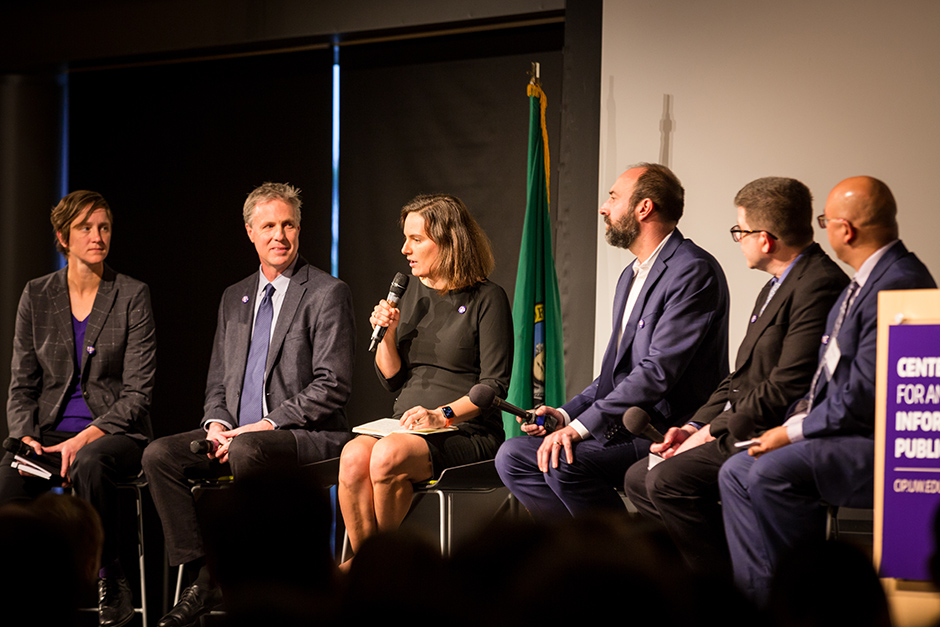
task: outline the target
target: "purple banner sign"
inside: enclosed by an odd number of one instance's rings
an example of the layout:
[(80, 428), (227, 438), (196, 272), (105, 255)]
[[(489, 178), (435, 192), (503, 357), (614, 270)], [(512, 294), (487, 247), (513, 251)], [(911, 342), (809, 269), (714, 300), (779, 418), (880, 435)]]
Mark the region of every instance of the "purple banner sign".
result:
[(881, 577), (919, 580), (929, 580), (928, 559), (935, 549), (932, 534), (932, 521), (940, 500), (940, 325), (903, 325), (890, 327), (889, 334), (885, 443), (883, 549), (880, 570)]

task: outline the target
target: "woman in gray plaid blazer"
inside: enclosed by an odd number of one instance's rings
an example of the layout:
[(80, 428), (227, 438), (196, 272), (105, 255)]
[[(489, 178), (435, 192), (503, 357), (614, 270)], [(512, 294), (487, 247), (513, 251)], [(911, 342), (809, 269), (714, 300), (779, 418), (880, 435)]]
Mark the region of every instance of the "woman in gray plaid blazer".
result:
[[(139, 474), (142, 450), (152, 437), (149, 411), (155, 371), (155, 333), (148, 286), (114, 271), (104, 263), (110, 247), (112, 214), (106, 200), (96, 192), (76, 191), (65, 196), (53, 210), (51, 218), (56, 234), (57, 246), (67, 259), (66, 268), (29, 282), (22, 293), (17, 314), (7, 415), (10, 436), (18, 438), (39, 454), (52, 454), (61, 457), (60, 475), (76, 495), (92, 503), (100, 514), (105, 532), (99, 584), (99, 623), (104, 627), (122, 626), (134, 616), (130, 591), (117, 560), (117, 515), (114, 496), (115, 482)], [(52, 487), (55, 483), (25, 476), (11, 467), (11, 453), (0, 462), (0, 503), (32, 497)]]

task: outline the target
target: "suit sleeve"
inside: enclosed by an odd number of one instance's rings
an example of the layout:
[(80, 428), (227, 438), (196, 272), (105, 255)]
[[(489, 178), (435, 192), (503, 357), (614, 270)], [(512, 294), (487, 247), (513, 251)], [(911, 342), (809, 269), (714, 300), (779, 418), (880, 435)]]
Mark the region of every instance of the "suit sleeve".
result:
[(29, 284), (22, 293), (19, 303), (16, 317), (10, 385), (7, 404), (7, 419), (10, 437), (20, 438), (27, 436), (39, 438), (38, 419), (39, 399), (43, 377), (43, 372), (34, 346), (32, 304)]
[(148, 415), (152, 396), (156, 367), (156, 351), (155, 326), (152, 312), (149, 288), (141, 283), (127, 301), (126, 322), (127, 326), (125, 343), (122, 358), (122, 380), (120, 393), (104, 412), (99, 414), (91, 424), (110, 434), (117, 434), (143, 430), (134, 428), (135, 423)]
[(237, 419), (228, 412), (226, 401), (225, 378), (226, 367), (225, 341), (226, 333), (226, 295), (223, 296), (219, 306), (217, 324), (210, 361), (207, 379), (206, 396), (204, 408), (204, 416), (201, 422), (203, 429), (210, 422), (220, 422), (230, 429), (237, 427)]
[(838, 280), (830, 274), (825, 274), (798, 287), (799, 292), (793, 295), (788, 324), (781, 346), (778, 360), (768, 376), (741, 397), (735, 400), (730, 420), (735, 420), (739, 416), (753, 420), (757, 434), (783, 423), (788, 407), (807, 392), (818, 362), (820, 339), (824, 333), (829, 311), (841, 292), (847, 280)]
[(732, 381), (732, 375), (729, 375), (723, 379), (719, 386), (709, 397), (708, 401), (695, 412), (688, 422), (695, 422), (705, 425), (710, 425), (723, 413), (730, 396), (729, 392)]
[(266, 417), (280, 429), (304, 429), (308, 430), (345, 428), (345, 424), (338, 424), (337, 419), (350, 397), (355, 343), (355, 325), (352, 310), (352, 299), (349, 287), (341, 281), (330, 281), (305, 305), (315, 309), (311, 325), (306, 331), (311, 347), (310, 382), (297, 393), (270, 410)]
[(714, 324), (722, 315), (723, 287), (710, 263), (702, 259), (693, 259), (684, 265), (672, 268), (671, 277), (661, 277), (660, 281), (667, 280), (661, 308), (643, 311), (644, 328), (634, 337), (632, 350), (647, 343), (640, 338), (640, 332), (649, 332), (648, 349), (629, 372), (615, 377), (615, 387), (606, 397), (597, 399), (579, 415), (572, 414), (570, 403), (564, 407), (572, 418), (577, 418), (597, 439), (605, 436), (607, 423), (619, 420), (625, 410), (632, 406), (652, 408), (665, 396), (680, 378)]

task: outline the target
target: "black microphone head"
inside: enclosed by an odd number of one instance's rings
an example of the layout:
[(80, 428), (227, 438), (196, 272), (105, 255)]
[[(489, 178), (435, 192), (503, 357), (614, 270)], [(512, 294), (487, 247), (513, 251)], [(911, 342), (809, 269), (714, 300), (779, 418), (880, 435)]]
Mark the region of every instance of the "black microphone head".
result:
[(390, 293), (399, 298), (403, 295), (406, 290), (409, 283), (410, 277), (404, 274), (405, 273), (397, 272), (390, 286)]
[(753, 435), (756, 426), (752, 417), (744, 414), (734, 414), (729, 418), (728, 425), (728, 431), (739, 441), (749, 440)]
[(476, 406), (481, 409), (487, 409), (491, 407), (496, 397), (496, 392), (490, 387), (484, 384), (475, 384), (470, 390), (468, 394), (470, 401)]
[(640, 407), (633, 406), (629, 408), (624, 412), (622, 420), (624, 426), (631, 434), (639, 436), (643, 435), (644, 430), (649, 426), (651, 419), (648, 413)]
[(210, 452), (211, 448), (211, 444), (210, 441), (203, 439), (198, 440), (193, 440), (190, 445), (190, 449), (192, 453), (197, 454), (204, 454)]

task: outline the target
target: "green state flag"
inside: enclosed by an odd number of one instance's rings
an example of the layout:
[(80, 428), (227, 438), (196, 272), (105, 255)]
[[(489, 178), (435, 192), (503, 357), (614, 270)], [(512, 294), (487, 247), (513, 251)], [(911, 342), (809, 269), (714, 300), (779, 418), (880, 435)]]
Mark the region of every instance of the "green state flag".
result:
[[(551, 223), (549, 213), (549, 155), (545, 114), (547, 99), (536, 78), (527, 86), (530, 106), (527, 195), (525, 218), (513, 304), (514, 354), (511, 384), (507, 399), (510, 403), (527, 410), (542, 404), (557, 407), (565, 402), (563, 337), (559, 291), (552, 251)], [(514, 416), (504, 412), (504, 426), (507, 438), (522, 434)]]

